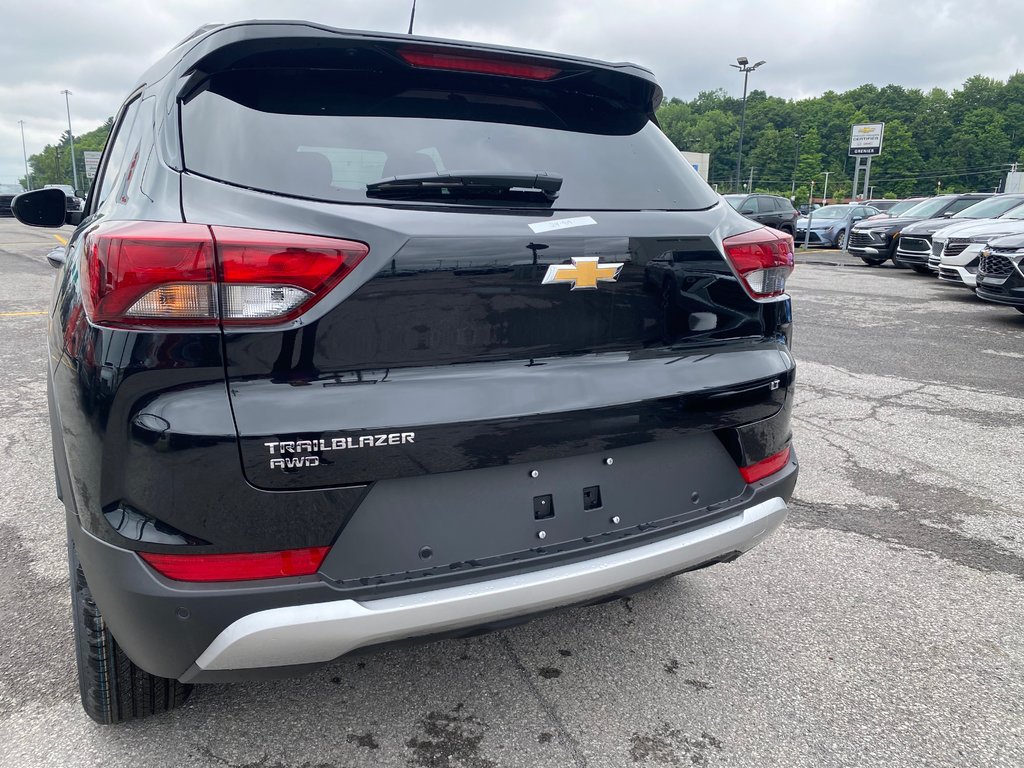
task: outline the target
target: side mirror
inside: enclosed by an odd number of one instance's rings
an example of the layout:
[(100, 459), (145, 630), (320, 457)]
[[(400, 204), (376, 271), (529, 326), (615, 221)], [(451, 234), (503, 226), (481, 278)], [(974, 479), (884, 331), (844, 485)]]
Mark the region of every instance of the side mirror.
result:
[(11, 205), (12, 212), (18, 221), (29, 226), (46, 227), (54, 228), (63, 226), (66, 222), (66, 195), (61, 189), (47, 188), (19, 194), (13, 199)]
[(48, 253), (46, 258), (48, 262), (53, 268), (58, 269), (66, 262), (66, 250), (64, 246), (57, 246)]

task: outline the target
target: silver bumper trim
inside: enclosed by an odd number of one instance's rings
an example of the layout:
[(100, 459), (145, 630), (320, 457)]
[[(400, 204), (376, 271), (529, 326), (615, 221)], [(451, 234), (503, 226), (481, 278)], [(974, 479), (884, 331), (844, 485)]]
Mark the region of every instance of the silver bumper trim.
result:
[(782, 524), (789, 512), (785, 502), (776, 496), (723, 521), (671, 538), (589, 560), (473, 584), (363, 602), (350, 599), (265, 610), (242, 617), (223, 630), (197, 659), (196, 666), (203, 670), (235, 670), (327, 662), (360, 647), (483, 624), (587, 600), (662, 577), (733, 551), (748, 551)]

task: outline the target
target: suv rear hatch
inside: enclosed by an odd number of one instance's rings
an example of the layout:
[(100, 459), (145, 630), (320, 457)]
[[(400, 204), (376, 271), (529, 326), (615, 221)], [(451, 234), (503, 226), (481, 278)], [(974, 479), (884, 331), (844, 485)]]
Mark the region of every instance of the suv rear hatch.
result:
[[(371, 489), (348, 530), (345, 561), (332, 572), (338, 579), (409, 570), (408, 554), (389, 558), (384, 549), (408, 533), (411, 552), (444, 538), (437, 529), (472, 530), (471, 544), (451, 545), (442, 562), (499, 555), (529, 547), (542, 509), (506, 531), (513, 507), (542, 503), (546, 486), (524, 482), (538, 462), (584, 462), (558, 470), (576, 486), (618, 455), (633, 468), (614, 498), (621, 507), (644, 500), (646, 521), (699, 511), (744, 492), (737, 464), (745, 454), (729, 430), (776, 416), (786, 403), (793, 366), (784, 345), (789, 325), (789, 301), (753, 301), (722, 252), (721, 239), (744, 229), (652, 122), (661, 90), (640, 68), (406, 41), (338, 37), (314, 46), (302, 40), (216, 51), (198, 63), (180, 105), (184, 160), (182, 196), (186, 221), (222, 226), (332, 238), (365, 248), (341, 281), (309, 299), (295, 319), (224, 325), (226, 370), (244, 474), (250, 483), (269, 492), (365, 485)], [(602, 530), (605, 521), (561, 532), (564, 540)], [(788, 421), (775, 438), (788, 442)]]

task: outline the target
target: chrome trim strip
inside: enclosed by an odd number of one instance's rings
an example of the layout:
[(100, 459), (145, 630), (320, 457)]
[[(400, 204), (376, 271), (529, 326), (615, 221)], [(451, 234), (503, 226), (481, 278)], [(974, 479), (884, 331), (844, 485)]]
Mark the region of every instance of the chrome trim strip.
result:
[(223, 630), (197, 659), (196, 666), (203, 670), (235, 670), (326, 662), (363, 646), (483, 624), (583, 601), (662, 577), (730, 552), (749, 550), (781, 525), (789, 511), (784, 500), (776, 496), (727, 519), (675, 537), (588, 560), (489, 581), (364, 602), (349, 599), (265, 610), (244, 616)]

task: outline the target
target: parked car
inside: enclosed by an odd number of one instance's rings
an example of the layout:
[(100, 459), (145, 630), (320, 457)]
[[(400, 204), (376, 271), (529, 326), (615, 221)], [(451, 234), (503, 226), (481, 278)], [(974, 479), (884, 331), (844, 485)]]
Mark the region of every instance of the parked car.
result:
[(905, 227), (922, 220), (949, 216), (985, 198), (986, 195), (973, 193), (969, 195), (951, 194), (929, 198), (908, 209), (900, 216), (861, 222), (855, 225), (851, 231), (848, 251), (860, 256), (866, 264), (877, 266), (894, 257), (899, 245), (902, 231)]
[(1014, 307), (1019, 312), (1024, 313), (1024, 235), (1018, 234), (992, 240), (981, 253), (977, 283), (977, 295), (982, 299)]
[(244, 22), (203, 29), (151, 67), (118, 112), (84, 212), (70, 215), (56, 189), (19, 195), (14, 212), (25, 224), (77, 224), (57, 279), (49, 337), (48, 390), (58, 494), (66, 506), (75, 640), (83, 706), (101, 724), (142, 717), (180, 705), (194, 684), (305, 672), (358, 649), (420, 637), (475, 633), (560, 607), (606, 599), (678, 573), (737, 558), (783, 523), (798, 471), (790, 430), (795, 365), (790, 351), (792, 238), (740, 216), (695, 175), (653, 120), (663, 92), (650, 72), (635, 65), (404, 35), (345, 31), (299, 22)]
[(806, 242), (810, 245), (824, 246), (832, 248), (845, 248), (847, 234), (853, 224), (880, 212), (876, 208), (864, 205), (840, 204), (823, 206), (815, 211), (810, 219), (803, 217), (797, 218), (795, 241), (798, 246)]
[(814, 203), (810, 205), (805, 203), (800, 205), (797, 210), (799, 214), (803, 216), (807, 216), (810, 210), (816, 210), (822, 207), (822, 204), (818, 203)]
[[(929, 274), (932, 270), (928, 263), (933, 251), (932, 235), (937, 231), (958, 223), (980, 219), (987, 219), (1005, 212), (1020, 203), (1020, 199), (1014, 196), (999, 195), (994, 197), (990, 194), (974, 193), (965, 196), (956, 204), (963, 207), (959, 210), (953, 210), (955, 206), (947, 210), (943, 215), (921, 220), (903, 228), (900, 240), (893, 260), (898, 266), (909, 267), (921, 274)], [(938, 271), (937, 263), (933, 271)]]
[[(942, 276), (941, 263), (944, 257), (949, 259), (947, 266), (953, 267), (961, 265), (960, 254), (970, 249), (973, 259), (962, 264), (975, 264), (983, 244), (996, 237), (1017, 232), (1024, 223), (1024, 194), (1011, 193), (998, 196), (964, 210), (949, 220), (949, 225), (935, 231), (932, 237), (932, 248), (928, 261), (929, 270)], [(957, 271), (957, 279), (953, 282), (964, 282), (961, 274)], [(977, 218), (969, 217), (964, 214), (979, 214)], [(982, 206), (990, 206), (988, 211), (982, 210)], [(993, 214), (985, 218), (985, 212)]]
[(13, 198), (24, 191), (20, 184), (0, 184), (0, 216), (12, 216), (11, 205)]
[(43, 188), (52, 189), (58, 189), (65, 193), (66, 199), (66, 210), (69, 212), (78, 212), (83, 210), (84, 206), (84, 199), (78, 195), (76, 191), (71, 185), (57, 184), (46, 184)]
[(922, 197), (916, 197), (898, 201), (892, 206), (878, 214), (867, 219), (872, 220), (878, 220), (888, 218), (895, 218), (901, 216), (907, 211), (928, 198)]
[(791, 235), (795, 233), (795, 223), (798, 217), (798, 213), (789, 200), (781, 196), (762, 194), (730, 194), (724, 196), (727, 202), (742, 215), (765, 226), (771, 227)]

